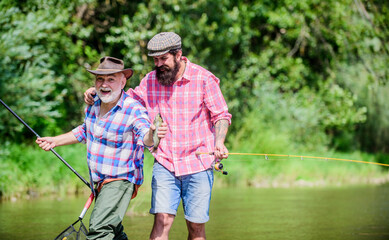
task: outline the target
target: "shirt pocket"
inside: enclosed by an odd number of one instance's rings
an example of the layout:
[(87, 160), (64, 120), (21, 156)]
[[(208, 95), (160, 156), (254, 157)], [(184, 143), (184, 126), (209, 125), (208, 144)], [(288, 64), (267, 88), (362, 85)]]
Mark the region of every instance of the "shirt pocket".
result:
[(103, 135), (103, 140), (102, 138), (104, 144), (110, 147), (117, 148), (121, 147), (123, 144), (123, 140), (124, 128), (119, 126), (113, 126), (111, 125), (107, 131)]

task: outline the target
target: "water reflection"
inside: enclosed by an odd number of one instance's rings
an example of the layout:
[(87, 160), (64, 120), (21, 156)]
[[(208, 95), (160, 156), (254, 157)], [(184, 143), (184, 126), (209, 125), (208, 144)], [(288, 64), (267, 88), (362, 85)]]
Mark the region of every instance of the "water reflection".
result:
[[(240, 239), (244, 240), (257, 239), (275, 240), (284, 239), (336, 239), (343, 240), (350, 239), (354, 240), (389, 239), (389, 186), (369, 187), (287, 189), (237, 189), (233, 188), (221, 189), (214, 189), (211, 205), (211, 219), (206, 226), (207, 239)], [(52, 239), (70, 224), (77, 219), (88, 196), (65, 199), (61, 201), (54, 199), (40, 199), (12, 202), (4, 202), (0, 204), (0, 239)], [(133, 239), (147, 239), (153, 223), (153, 216), (146, 214), (150, 204), (150, 193), (143, 192), (131, 204), (131, 208), (123, 223), (127, 234)], [(181, 207), (177, 218), (171, 230), (170, 239), (186, 239), (186, 226)], [(90, 211), (85, 217), (84, 223), (88, 223)]]

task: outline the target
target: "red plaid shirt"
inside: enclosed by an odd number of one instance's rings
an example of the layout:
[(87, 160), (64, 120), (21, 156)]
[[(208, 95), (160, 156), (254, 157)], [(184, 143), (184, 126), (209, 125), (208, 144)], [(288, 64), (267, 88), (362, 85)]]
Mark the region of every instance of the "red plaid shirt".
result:
[(219, 86), (220, 80), (210, 72), (198, 65), (191, 63), (187, 58), (183, 57), (183, 59), (186, 63), (186, 68), (182, 78), (177, 81), (171, 86), (164, 86), (158, 83), (155, 71), (149, 72), (135, 90), (129, 89), (127, 93), (146, 107), (151, 120), (153, 120), (158, 111), (168, 126), (168, 132), (165, 137), (160, 142), (157, 152), (153, 154), (157, 161), (177, 176), (195, 173), (211, 168), (211, 164), (215, 160), (213, 155), (196, 155), (195, 151), (206, 152), (213, 152), (215, 143), (215, 134), (214, 125), (218, 120), (225, 119), (231, 124), (231, 116)]

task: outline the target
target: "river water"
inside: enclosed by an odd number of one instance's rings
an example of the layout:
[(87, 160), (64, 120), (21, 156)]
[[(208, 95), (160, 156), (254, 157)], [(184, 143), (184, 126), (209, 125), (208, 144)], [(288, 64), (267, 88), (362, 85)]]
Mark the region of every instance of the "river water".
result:
[[(211, 240), (234, 239), (249, 240), (253, 239), (280, 240), (296, 239), (313, 240), (327, 239), (336, 240), (362, 240), (389, 239), (389, 185), (373, 186), (322, 188), (265, 189), (243, 188), (223, 188), (214, 189), (212, 198), (210, 214), (211, 218), (206, 227), (207, 239)], [(61, 199), (52, 199), (44, 198), (29, 200), (19, 200), (15, 202), (0, 202), (0, 240), (31, 239), (54, 239), (60, 232), (77, 219), (88, 196)], [(137, 198), (133, 201), (123, 223), (127, 234), (130, 239), (147, 239), (153, 223), (153, 217), (147, 213), (150, 202), (150, 192), (140, 192)], [(186, 227), (181, 207), (171, 230), (170, 239), (186, 239)], [(90, 215), (91, 209), (84, 219), (87, 224)]]

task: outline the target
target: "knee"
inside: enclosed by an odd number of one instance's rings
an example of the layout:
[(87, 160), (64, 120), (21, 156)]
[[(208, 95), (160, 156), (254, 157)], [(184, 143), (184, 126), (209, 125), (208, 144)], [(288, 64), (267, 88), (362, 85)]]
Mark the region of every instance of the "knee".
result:
[(175, 216), (170, 214), (162, 213), (156, 213), (154, 219), (154, 223), (153, 228), (150, 235), (150, 239), (168, 239), (169, 232)]
[(174, 220), (174, 215), (163, 213), (157, 213), (155, 216), (155, 224), (160, 227), (168, 227), (172, 225)]
[(187, 225), (189, 232), (197, 235), (200, 234), (201, 236), (204, 232), (205, 234), (205, 224), (203, 223), (195, 223), (187, 221)]

